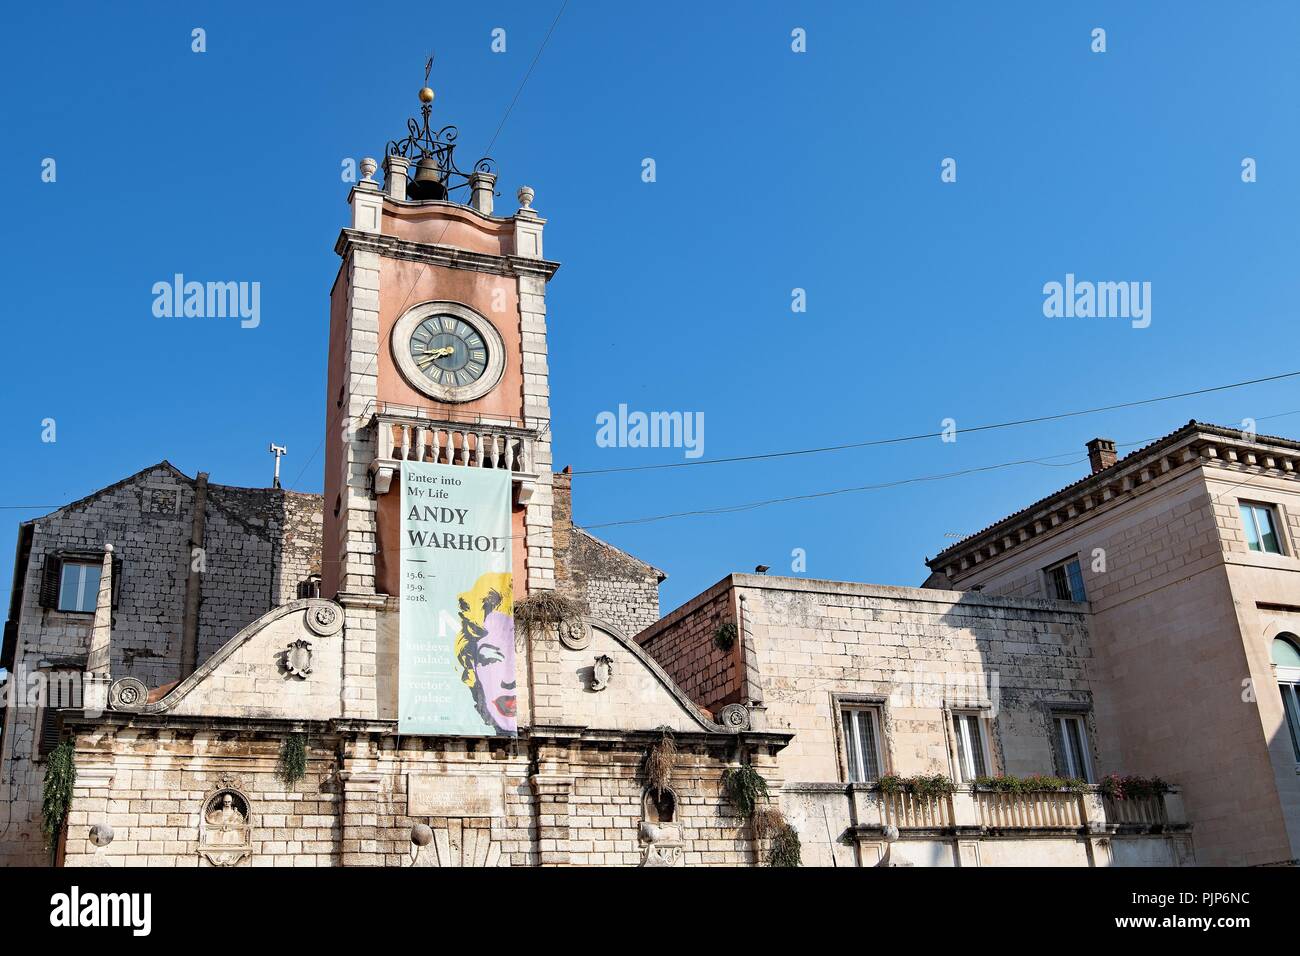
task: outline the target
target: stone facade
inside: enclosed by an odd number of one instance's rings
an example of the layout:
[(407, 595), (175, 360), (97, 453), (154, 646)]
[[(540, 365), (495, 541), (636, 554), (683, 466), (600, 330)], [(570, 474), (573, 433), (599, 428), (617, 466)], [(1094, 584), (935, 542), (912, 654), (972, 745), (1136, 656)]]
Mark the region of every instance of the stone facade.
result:
[[(1146, 832), (1127, 832), (1110, 819), (1096, 791), (1043, 798), (1050, 810), (1029, 832), (1008, 835), (995, 825), (993, 797), (976, 789), (961, 767), (952, 717), (963, 712), (976, 715), (987, 738), (987, 775), (1068, 775), (1057, 742), (1054, 717), (1066, 714), (1084, 719), (1094, 767), (1110, 743), (1093, 721), (1092, 654), (1085, 611), (1068, 602), (752, 575), (732, 575), (637, 636), (637, 641), (704, 707), (762, 700), (754, 712), (768, 731), (794, 734), (776, 759), (783, 781), (782, 808), (801, 836), (807, 863), (826, 865), (876, 865), (889, 860), (919, 865), (1110, 865), (1138, 861), (1146, 854), (1164, 863), (1188, 863), (1192, 846), (1184, 834), (1150, 850)], [(962, 783), (951, 797), (937, 801), (928, 819), (909, 818), (907, 808), (890, 805), (870, 780), (856, 783), (850, 775), (842, 713), (846, 707), (874, 712), (880, 775), (941, 775)], [(718, 646), (718, 625), (730, 621), (740, 637), (728, 651)], [(888, 824), (900, 826), (902, 841), (889, 851), (882, 833)]]
[[(1100, 772), (1157, 774), (1182, 784), (1188, 813), (1197, 828), (1197, 859), (1217, 865), (1270, 864), (1300, 860), (1300, 764), (1288, 732), (1269, 649), (1279, 633), (1300, 634), (1300, 443), (1194, 422), (942, 552), (930, 562), (930, 586), (1028, 598), (1046, 594), (1045, 569), (1064, 560), (1078, 559), (1093, 645), (1098, 730), (1107, 745), (1100, 757)], [(1260, 502), (1274, 509), (1283, 546), (1280, 555), (1251, 551), (1246, 547), (1240, 504)]]
[[(85, 663), (93, 615), (42, 606), (43, 570), (60, 556), (102, 555), (105, 543), (112, 544), (117, 558), (110, 669), (116, 677), (133, 677), (152, 688), (179, 680), (187, 625), (187, 592), (192, 588), (190, 625), (200, 661), (209, 657), (235, 633), (277, 605), (296, 599), (299, 588), (320, 570), (321, 497), (273, 489), (249, 489), (207, 484), (206, 475), (191, 479), (165, 461), (20, 527), (15, 586), (1, 659), (20, 682), (37, 673), (55, 671), (79, 677)], [(37, 700), (6, 707), (0, 744), (1, 788), (11, 814), (3, 841), (5, 859), (36, 862), (46, 858), (39, 845), (38, 822), (43, 763), (39, 738), (46, 712)], [(193, 549), (194, 509), (201, 485), (204, 504), (198, 553)]]
[(565, 471), (553, 475), (553, 512), (556, 567), (556, 589), (580, 600), (591, 615), (620, 629), (627, 634), (635, 634), (659, 620), (659, 586), (665, 577), (663, 572), (572, 525), (572, 475)]
[[(737, 816), (723, 788), (723, 772), (743, 759), (766, 771), (776, 795), (781, 783), (773, 759), (789, 735), (723, 728), (690, 703), (633, 641), (594, 621), (581, 648), (566, 647), (553, 632), (524, 637), (521, 672), (533, 675), (521, 694), (518, 738), (401, 737), (392, 720), (357, 721), (346, 716), (342, 691), (344, 607), (321, 599), (304, 599), (274, 610), (239, 634), (195, 672), (156, 700), (98, 715), (66, 715), (76, 743), (78, 784), (62, 851), (66, 864), (221, 866), (223, 854), (206, 840), (203, 824), (222, 792), (236, 794), (248, 837), (228, 852), (230, 865), (642, 865), (657, 859), (679, 864), (749, 865), (763, 860), (747, 822)], [(675, 809), (666, 822), (646, 794), (645, 754), (668, 733), (679, 750), (669, 784)], [(281, 748), (293, 732), (308, 740), (307, 774), (290, 786), (276, 774)], [(303, 641), (311, 643), (310, 674), (287, 680), (283, 650)], [(589, 662), (603, 658), (611, 664), (607, 686), (595, 689)], [(383, 626), (376, 632), (384, 654), (395, 654), (396, 627)], [(113, 829), (113, 843), (98, 847), (91, 835), (94, 827)], [(378, 710), (393, 709), (392, 685), (383, 685)], [(431, 839), (421, 844), (412, 840), (416, 826), (429, 827)], [(642, 828), (652, 820), (670, 835), (666, 840)]]

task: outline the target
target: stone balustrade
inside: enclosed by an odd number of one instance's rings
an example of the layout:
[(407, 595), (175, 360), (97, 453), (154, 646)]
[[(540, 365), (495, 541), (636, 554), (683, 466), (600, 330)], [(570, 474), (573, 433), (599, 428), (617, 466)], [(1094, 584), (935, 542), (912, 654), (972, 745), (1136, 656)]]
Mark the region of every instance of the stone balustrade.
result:
[(1178, 828), (1187, 826), (1179, 789), (1175, 788), (1163, 796), (1144, 799), (1115, 800), (1105, 797), (1095, 785), (1079, 791), (1051, 791), (1032, 793), (1009, 793), (959, 784), (953, 793), (921, 797), (907, 792), (882, 793), (877, 787), (849, 785), (854, 816), (861, 828), (897, 827), (900, 831), (950, 829), (973, 832), (1011, 830), (1093, 831)]
[(537, 433), (535, 429), (491, 421), (457, 422), (425, 417), (414, 409), (404, 413), (386, 407), (373, 418), (377, 441), (376, 458), (372, 466), (377, 494), (386, 494), (402, 462), (420, 462), (467, 467), (511, 470), (518, 503), (525, 505), (531, 496), (537, 477), (533, 456)]

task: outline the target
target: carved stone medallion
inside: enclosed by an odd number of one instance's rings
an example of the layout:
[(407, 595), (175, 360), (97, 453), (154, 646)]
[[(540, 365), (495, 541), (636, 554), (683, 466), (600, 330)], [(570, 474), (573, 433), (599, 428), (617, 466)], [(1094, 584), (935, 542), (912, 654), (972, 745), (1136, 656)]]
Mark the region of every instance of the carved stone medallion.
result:
[(148, 699), (148, 690), (145, 684), (136, 678), (128, 677), (116, 680), (110, 685), (108, 697), (110, 710), (138, 710), (146, 704)]
[(300, 639), (288, 645), (284, 654), (283, 663), (286, 672), (296, 678), (305, 680), (312, 670), (312, 644), (304, 639)]
[(571, 650), (582, 650), (589, 646), (591, 639), (591, 627), (586, 621), (570, 622), (566, 621), (559, 624), (558, 629), (559, 640), (564, 647)]
[(339, 632), (343, 625), (343, 616), (340, 610), (332, 604), (326, 603), (314, 603), (306, 609), (305, 621), (308, 627), (312, 632), (320, 636), (331, 636)]
[(739, 732), (749, 729), (750, 725), (749, 709), (743, 704), (733, 703), (723, 707), (718, 715), (718, 723), (728, 730), (735, 732)]

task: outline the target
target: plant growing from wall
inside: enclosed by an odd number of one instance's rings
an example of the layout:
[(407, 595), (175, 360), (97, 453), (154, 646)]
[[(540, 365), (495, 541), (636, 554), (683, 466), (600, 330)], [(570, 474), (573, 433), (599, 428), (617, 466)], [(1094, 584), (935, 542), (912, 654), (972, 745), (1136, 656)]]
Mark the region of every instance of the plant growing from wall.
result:
[(47, 847), (53, 854), (71, 803), (76, 777), (74, 747), (71, 740), (63, 740), (48, 754), (44, 779), (42, 806), (42, 828)]
[(1086, 782), (1076, 778), (1064, 778), (1050, 775), (1034, 774), (1022, 778), (1011, 775), (983, 776), (976, 778), (974, 785), (979, 788), (998, 792), (1027, 794), (1060, 791), (1078, 792), (1086, 788)]
[(735, 622), (725, 621), (716, 628), (713, 639), (715, 647), (725, 653), (730, 652), (734, 646), (738, 635), (738, 631)]
[(301, 733), (287, 734), (281, 743), (277, 775), (286, 786), (291, 788), (305, 776), (307, 767), (307, 754), (306, 735)]
[(908, 793), (925, 798), (950, 794), (955, 791), (955, 784), (946, 775), (938, 774), (906, 777), (890, 774), (880, 778), (878, 785), (880, 792), (885, 794)]
[(726, 793), (730, 801), (740, 816), (749, 819), (753, 818), (760, 798), (767, 798), (769, 793), (767, 782), (748, 762), (736, 767), (725, 770), (723, 780)]
[(1170, 785), (1160, 777), (1123, 776), (1111, 774), (1103, 778), (1099, 786), (1100, 792), (1106, 797), (1113, 800), (1146, 799), (1161, 797), (1171, 789)]
[(647, 786), (659, 794), (670, 787), (672, 775), (676, 765), (677, 751), (674, 739), (669, 731), (665, 728), (659, 741), (651, 745), (645, 756), (643, 767), (643, 775)]
[(766, 842), (768, 846), (768, 865), (774, 867), (798, 867), (801, 862), (801, 843), (797, 831), (788, 821), (780, 809), (772, 806), (766, 806), (755, 809), (750, 821), (755, 839), (761, 843)]
[(565, 626), (575, 630), (583, 626), (585, 622), (584, 607), (579, 601), (554, 591), (539, 590), (515, 600), (513, 612), (517, 629), (525, 639), (554, 628)]
[(801, 841), (795, 828), (783, 820), (782, 825), (773, 833), (769, 859), (769, 867), (798, 867), (801, 863)]

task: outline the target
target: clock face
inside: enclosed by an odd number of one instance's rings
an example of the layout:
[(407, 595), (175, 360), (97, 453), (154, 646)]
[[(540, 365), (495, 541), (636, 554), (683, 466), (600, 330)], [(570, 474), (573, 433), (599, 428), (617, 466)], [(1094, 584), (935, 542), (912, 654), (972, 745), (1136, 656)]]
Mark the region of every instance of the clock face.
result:
[(489, 351), (483, 337), (472, 325), (460, 318), (450, 315), (435, 315), (421, 321), (412, 332), (409, 341), (410, 357), (419, 371), (433, 383), (444, 386), (468, 386), (478, 381), (488, 369)]

